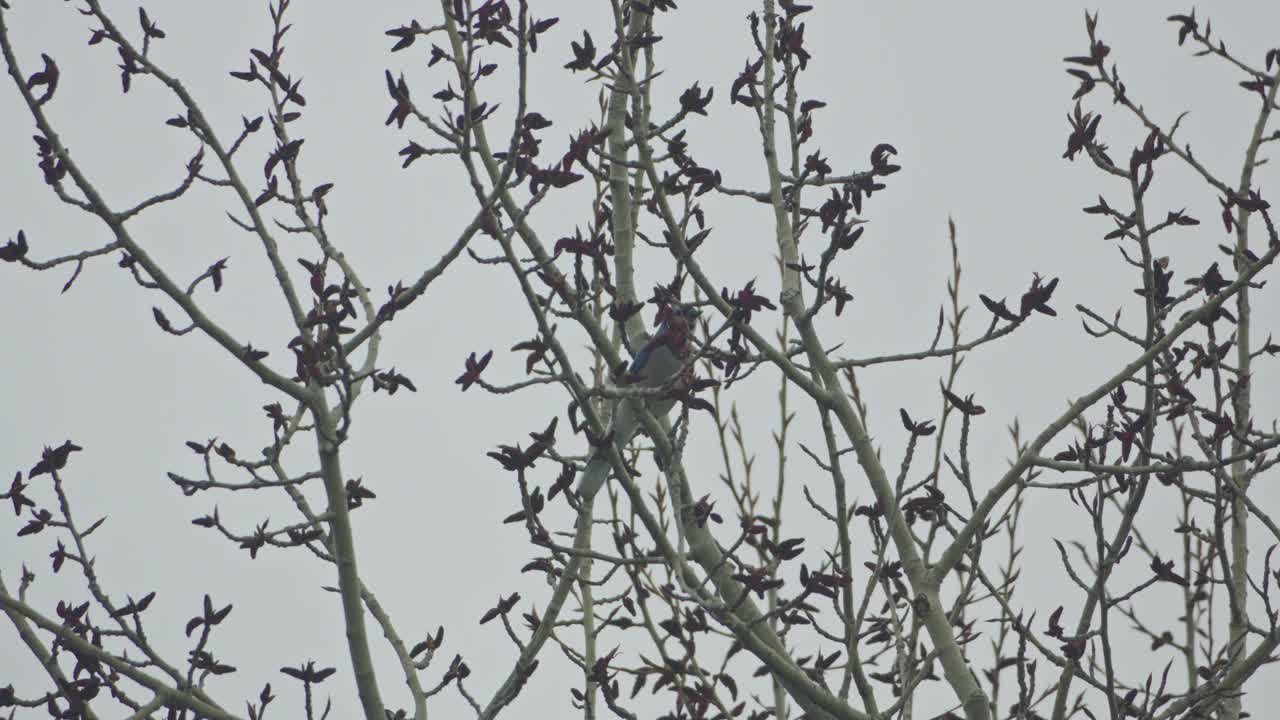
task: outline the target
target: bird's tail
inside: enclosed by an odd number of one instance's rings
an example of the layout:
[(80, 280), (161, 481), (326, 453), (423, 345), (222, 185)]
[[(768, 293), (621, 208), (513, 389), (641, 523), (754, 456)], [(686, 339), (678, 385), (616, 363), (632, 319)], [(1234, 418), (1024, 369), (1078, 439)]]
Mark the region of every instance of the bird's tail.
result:
[[(611, 463), (608, 456), (609, 446), (593, 448), (578, 488), (579, 497), (594, 497), (607, 479), (611, 470)], [(619, 403), (611, 429), (612, 439), (620, 448), (626, 446), (634, 436), (637, 429), (637, 420), (633, 403), (625, 400)]]

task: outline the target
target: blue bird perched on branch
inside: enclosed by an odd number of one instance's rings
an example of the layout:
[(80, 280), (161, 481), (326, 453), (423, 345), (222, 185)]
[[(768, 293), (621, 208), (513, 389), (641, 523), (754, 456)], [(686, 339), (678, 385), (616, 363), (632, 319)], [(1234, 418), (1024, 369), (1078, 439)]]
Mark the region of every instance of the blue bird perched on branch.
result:
[(697, 309), (689, 305), (681, 305), (668, 308), (657, 331), (635, 356), (629, 368), (629, 374), (632, 379), (648, 387), (659, 387), (674, 377), (684, 366), (691, 345), (689, 341), (698, 315)]
[[(663, 309), (659, 316), (660, 322), (658, 329), (636, 354), (628, 370), (627, 378), (630, 382), (651, 388), (661, 387), (674, 379), (683, 370), (693, 370), (685, 367), (692, 345), (691, 338), (698, 315), (697, 309), (690, 305), (673, 305)], [(617, 442), (624, 446), (634, 433), (636, 421), (634, 410), (630, 402), (622, 402), (616, 411), (612, 431)], [(646, 402), (649, 410), (659, 417), (666, 415), (676, 403), (671, 397), (653, 397)]]
[[(658, 388), (673, 380), (684, 368), (693, 346), (691, 340), (698, 314), (697, 309), (689, 305), (672, 305), (661, 311), (659, 328), (636, 354), (628, 369), (628, 380), (648, 388)], [(635, 404), (640, 400), (622, 400), (617, 407), (609, 434), (619, 447), (625, 446), (635, 434), (639, 426)], [(610, 464), (605, 455), (607, 449), (598, 449), (592, 454), (579, 486), (579, 492), (589, 491), (592, 495), (601, 486), (608, 475)], [(671, 397), (654, 397), (647, 401), (647, 408), (658, 417), (664, 417), (676, 403)]]

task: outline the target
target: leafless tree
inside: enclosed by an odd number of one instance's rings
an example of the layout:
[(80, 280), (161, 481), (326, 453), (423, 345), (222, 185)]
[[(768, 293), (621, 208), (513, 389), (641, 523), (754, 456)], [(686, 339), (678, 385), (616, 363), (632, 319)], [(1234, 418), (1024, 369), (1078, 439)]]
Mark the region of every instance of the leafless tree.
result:
[[(118, 64), (121, 89), (159, 82), (182, 109), (166, 121), (198, 146), (172, 189), (125, 206), (109, 204), (62, 142), (46, 108), (63, 100), (56, 60), (16, 57), (9, 5), (0, 0), (0, 44), (14, 93), (34, 118), (40, 172), (59, 200), (102, 221), (111, 241), (65, 256), (41, 257), (37, 217), (0, 249), (10, 268), (71, 269), (65, 292), (87, 267), (114, 258), (144, 290), (177, 308), (153, 311), (162, 333), (207, 336), (279, 397), (265, 408), (272, 440), (260, 454), (241, 454), (225, 442), (188, 442), (200, 468), (168, 474), (182, 494), (284, 493), (298, 515), (245, 532), (215, 511), (194, 521), (249, 553), (279, 548), (333, 565), (359, 704), (367, 720), (426, 716), (434, 696), (458, 692), (481, 719), (498, 716), (532, 680), (550, 644), (581, 670), (566, 699), (581, 716), (892, 718), (1239, 718), (1250, 681), (1278, 647), (1271, 552), (1280, 530), (1249, 487), (1276, 464), (1280, 434), (1255, 415), (1253, 387), (1266, 359), (1280, 353), (1252, 313), (1280, 244), (1257, 174), (1275, 130), (1280, 48), (1235, 54), (1195, 14), (1171, 16), (1178, 43), (1227, 66), (1258, 105), (1237, 176), (1209, 169), (1173, 124), (1153, 119), (1121, 78), (1094, 16), (1087, 16), (1087, 47), (1065, 65), (1077, 80), (1064, 160), (1084, 162), (1128, 188), (1091, 206), (1134, 277), (1138, 321), (1079, 304), (1084, 334), (1128, 347), (1128, 361), (1033, 433), (1012, 422), (1009, 467), (995, 470), (971, 464), (970, 428), (992, 420), (959, 373), (967, 354), (1053, 315), (1059, 278), (1036, 275), (1013, 302), (978, 294), (989, 316), (980, 334), (961, 332), (972, 298), (962, 289), (958, 232), (951, 226), (953, 272), (931, 344), (895, 354), (863, 357), (824, 341), (822, 329), (853, 302), (840, 267), (876, 231), (864, 225), (880, 192), (892, 192), (897, 148), (873, 138), (865, 163), (843, 159), (840, 172), (812, 147), (825, 103), (803, 81), (813, 59), (804, 31), (812, 8), (792, 0), (767, 0), (742, 23), (756, 50), (728, 87), (665, 87), (662, 28), (680, 17), (673, 0), (612, 0), (613, 26), (587, 29), (532, 14), (526, 0), (443, 0), (430, 19), (389, 29), (393, 52), (420, 53), (433, 73), (432, 88), (386, 73), (392, 131), (433, 138), (401, 149), (404, 167), (463, 178), (475, 197), (473, 217), (436, 261), (380, 293), (366, 286), (326, 227), (328, 182), (304, 181), (304, 141), (291, 130), (307, 106), (299, 74), (284, 53), (290, 1), (270, 5), (271, 40), (230, 75), (260, 90), (265, 110), (228, 129), (210, 121), (193, 90), (164, 69), (153, 50), (172, 40), (145, 9), (127, 25), (95, 0), (82, 0), (94, 45)], [(413, 380), (381, 360), (379, 343), (465, 254), (518, 290), (530, 325), (525, 378), (491, 378), (491, 350), (470, 352), (456, 383), (518, 401), (536, 385), (563, 392), (563, 409), (525, 439), (495, 438), (494, 458), (517, 510), (504, 520), (527, 529), (528, 572), (545, 575), (548, 596), (504, 595), (479, 621), (501, 623), (512, 643), (500, 685), (468, 690), (469, 662), (445, 649), (444, 628), (420, 641), (404, 639), (361, 576), (350, 517), (376, 494), (343, 470), (342, 453), (364, 392), (417, 392)], [(178, 634), (146, 620), (154, 594), (124, 595), (94, 568), (91, 525), (74, 516), (66, 484), (79, 447), (70, 439), (15, 475), (7, 493), (25, 560), (51, 550), (52, 570), (80, 573), (87, 596), (41, 608), (27, 601), (35, 572), (0, 582), (0, 606), (48, 677), (47, 687), (0, 687), (0, 705), (63, 717), (235, 718), (243, 698), (222, 696), (212, 681), (237, 669), (209, 646), (232, 608), (208, 596), (186, 626), (187, 657), (166, 657), (151, 638)], [(292, 335), (256, 346), (213, 320), (201, 304), (231, 270), (224, 258), (190, 280), (173, 276), (135, 233), (136, 218), (205, 185), (231, 200), (230, 226), (257, 238), (293, 324)], [(707, 198), (770, 209), (777, 258), (778, 298), (700, 261), (710, 235)], [(870, 433), (857, 374), (866, 367), (945, 359), (937, 416), (899, 412), (905, 435)], [(1031, 530), (1022, 521), (1027, 494), (1042, 494), (1083, 520), (1083, 539), (1058, 542), (1062, 605), (1026, 608), (1014, 592)], [(1217, 225), (1159, 206), (1150, 194), (1158, 169), (1188, 167), (1222, 206), (1223, 259), (1201, 269), (1154, 250), (1161, 233), (1218, 236)], [(533, 54), (565, 54), (565, 70), (601, 87), (600, 113), (559, 146), (526, 90)], [(767, 184), (748, 188), (699, 161), (683, 130), (711, 111), (754, 116)], [(754, 470), (731, 393), (746, 376), (773, 373), (779, 385), (778, 472), (771, 488)], [(548, 241), (532, 211), (570, 186), (593, 188), (576, 234)], [(376, 627), (398, 659), (409, 707), (395, 710), (372, 658)], [(799, 462), (827, 484), (802, 490), (809, 517), (781, 522), (788, 475)], [(312, 694), (337, 669), (309, 662), (280, 671), (304, 686), (306, 717), (323, 715)], [(700, 445), (723, 457), (722, 483), (690, 482), (683, 456)], [(786, 457), (797, 404), (811, 408), (823, 445)], [(1145, 140), (1131, 150), (1107, 147), (1101, 114), (1144, 128)], [(1157, 493), (1174, 499), (1180, 514), (1172, 531), (1139, 517)], [(1172, 630), (1146, 599), (1179, 591), (1182, 617)], [(265, 678), (246, 715), (263, 719), (280, 678)], [(640, 260), (670, 282), (638, 288)], [(1144, 651), (1174, 648), (1177, 667)], [(679, 93), (674, 113), (657, 100)]]

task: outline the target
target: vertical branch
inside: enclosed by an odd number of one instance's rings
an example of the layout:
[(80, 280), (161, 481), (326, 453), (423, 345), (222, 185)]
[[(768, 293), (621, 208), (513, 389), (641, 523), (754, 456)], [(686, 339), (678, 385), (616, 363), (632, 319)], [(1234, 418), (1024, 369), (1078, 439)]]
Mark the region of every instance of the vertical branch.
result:
[[(1247, 493), (1250, 485), (1247, 463), (1243, 458), (1231, 466), (1231, 564), (1233, 571), (1229, 592), (1232, 599), (1229, 626), (1228, 658), (1232, 666), (1239, 664), (1248, 654), (1247, 638), (1249, 623), (1247, 608), (1249, 546), (1249, 513), (1242, 496)], [(1236, 298), (1237, 329), (1236, 336), (1236, 360), (1239, 385), (1233, 401), (1233, 414), (1237, 428), (1244, 434), (1251, 423), (1252, 390), (1251, 375), (1252, 359), (1250, 290), (1247, 286), (1242, 288)], [(1237, 192), (1243, 198), (1251, 191), (1253, 175), (1258, 162), (1257, 155), (1280, 88), (1280, 68), (1272, 76), (1246, 150)], [(1249, 252), (1249, 219), (1247, 210), (1239, 206), (1236, 217), (1236, 258), (1244, 258)], [(1239, 695), (1226, 700), (1226, 720), (1239, 720), (1242, 708)], [(1240, 457), (1248, 448), (1247, 443), (1238, 435), (1233, 434), (1232, 453)]]
[(782, 289), (781, 296), (783, 307), (793, 319), (799, 321), (804, 312), (799, 270), (796, 269), (799, 259), (790, 218), (783, 195), (781, 175), (778, 162), (775, 131), (776, 104), (775, 97), (776, 85), (774, 52), (777, 18), (775, 0), (763, 0), (763, 10), (765, 29), (765, 39), (763, 59), (764, 104), (760, 128), (769, 184), (769, 199), (775, 216), (775, 238), (781, 260)]
[(345, 483), (341, 469), (337, 419), (325, 405), (323, 399), (318, 399), (312, 404), (321, 473), (326, 493), (334, 558), (337, 570), (348, 649), (352, 662), (357, 689), (366, 720), (386, 720), (369, 646), (360, 591), (362, 586), (357, 567), (355, 546), (350, 519)]
[[(624, 20), (620, 4), (615, 2), (615, 23), (619, 40), (620, 65), (624, 70), (615, 74), (609, 91), (606, 122), (608, 134), (607, 147), (609, 158), (609, 195), (611, 203), (610, 221), (614, 244), (614, 261), (618, 303), (624, 305), (636, 302), (634, 253), (636, 215), (627, 166), (629, 144), (626, 140), (625, 116), (631, 95), (638, 93), (634, 56), (627, 41), (642, 34), (650, 23), (650, 14), (631, 11), (629, 24)], [(644, 324), (639, 314), (634, 314), (625, 323), (626, 336), (632, 343), (644, 335)], [(638, 124), (646, 120), (635, 116), (634, 123)]]
[[(861, 660), (858, 631), (861, 612), (855, 616), (853, 590), (851, 579), (853, 575), (853, 555), (849, 529), (851, 518), (846, 479), (840, 463), (840, 454), (830, 410), (824, 409), (820, 414), (823, 433), (828, 453), (829, 470), (835, 489), (835, 515), (841, 574), (851, 580), (840, 590), (840, 600), (844, 623), (844, 646), (848, 659), (839, 693), (841, 698), (847, 698), (851, 680), (855, 684), (868, 714), (874, 717), (879, 714), (874, 692), (869, 682)], [(869, 579), (864, 591), (863, 610), (874, 591), (874, 583)], [(882, 559), (877, 558), (877, 567)]]
[[(779, 416), (779, 430), (774, 433), (774, 439), (777, 452), (777, 473), (776, 488), (772, 507), (773, 523), (771, 530), (772, 540), (775, 545), (781, 540), (782, 510), (786, 484), (786, 444), (787, 432), (795, 413), (788, 413), (788, 380), (782, 375), (778, 392)], [(775, 716), (780, 720), (788, 720), (788, 711), (783, 686), (777, 677), (772, 677)], [(775, 612), (778, 607), (778, 588), (770, 588), (768, 595), (768, 608), (771, 626), (774, 632), (778, 632), (778, 617)], [(778, 337), (780, 347), (786, 347), (790, 327), (789, 318), (784, 315), (783, 328)], [(773, 571), (773, 577), (777, 577), (777, 567)]]

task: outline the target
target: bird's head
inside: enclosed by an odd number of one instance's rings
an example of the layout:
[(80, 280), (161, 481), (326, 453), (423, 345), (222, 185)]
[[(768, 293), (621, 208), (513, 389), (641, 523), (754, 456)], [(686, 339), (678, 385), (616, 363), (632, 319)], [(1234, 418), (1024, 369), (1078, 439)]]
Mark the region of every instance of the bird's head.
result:
[(669, 307), (662, 324), (673, 325), (678, 325), (685, 328), (691, 328), (699, 316), (696, 306), (689, 304), (674, 304)]

